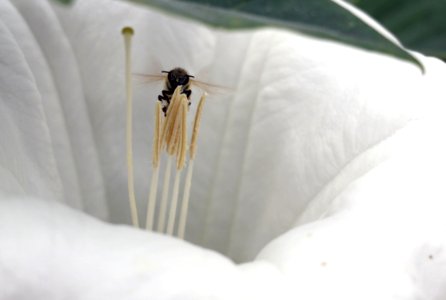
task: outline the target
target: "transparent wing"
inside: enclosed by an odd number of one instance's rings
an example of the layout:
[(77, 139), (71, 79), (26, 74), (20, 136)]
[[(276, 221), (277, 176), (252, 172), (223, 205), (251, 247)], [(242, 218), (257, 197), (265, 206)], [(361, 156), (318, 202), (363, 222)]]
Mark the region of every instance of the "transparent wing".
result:
[[(191, 78), (191, 83), (193, 87), (197, 87), (201, 90), (213, 95), (227, 95), (233, 93), (233, 89), (226, 87), (207, 83), (197, 80)], [(143, 85), (152, 83), (163, 82), (166, 80), (166, 75), (157, 75), (147, 74), (133, 73), (132, 76), (138, 85), (141, 84)]]
[(233, 89), (226, 87), (207, 83), (193, 79), (191, 79), (192, 86), (194, 86), (210, 94), (219, 95), (225, 95), (233, 93)]
[(133, 72), (132, 77), (138, 85), (139, 84), (147, 84), (154, 83), (158, 82), (163, 81), (167, 78), (166, 77), (165, 75), (156, 75), (146, 74), (134, 73)]

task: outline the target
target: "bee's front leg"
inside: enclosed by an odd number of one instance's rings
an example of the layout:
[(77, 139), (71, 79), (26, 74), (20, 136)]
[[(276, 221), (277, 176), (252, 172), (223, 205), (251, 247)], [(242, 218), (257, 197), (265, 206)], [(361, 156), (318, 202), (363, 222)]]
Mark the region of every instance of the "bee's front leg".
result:
[(191, 103), (190, 98), (192, 91), (190, 89), (186, 89), (181, 93), (185, 94), (188, 100), (188, 104), (190, 107)]
[(162, 110), (164, 114), (165, 115), (166, 115), (167, 109), (170, 103), (170, 99), (171, 95), (167, 90), (162, 90), (162, 95), (158, 95), (158, 99), (162, 104)]
[(162, 95), (159, 95), (158, 98), (159, 101), (167, 101), (169, 102), (171, 95), (169, 92), (170, 91), (164, 90), (162, 90)]

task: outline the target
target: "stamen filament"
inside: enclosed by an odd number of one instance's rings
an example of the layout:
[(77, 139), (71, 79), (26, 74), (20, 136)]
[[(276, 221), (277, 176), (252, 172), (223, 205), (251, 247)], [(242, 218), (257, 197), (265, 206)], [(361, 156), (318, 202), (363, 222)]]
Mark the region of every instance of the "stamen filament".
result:
[(173, 190), (171, 203), (170, 206), (169, 216), (167, 229), (166, 233), (169, 235), (173, 235), (175, 220), (176, 214), (176, 210), (178, 202), (179, 185), (181, 176), (181, 169), (177, 169), (175, 177)]
[(155, 167), (153, 167), (152, 171), (152, 175), (150, 188), (148, 204), (147, 213), (146, 225), (146, 229), (150, 231), (153, 229), (154, 217), (156, 202), (157, 189), (159, 176), (159, 166)]
[(168, 198), (170, 182), (171, 168), (172, 160), (171, 156), (168, 155), (167, 160), (167, 164), (164, 176), (163, 183), (162, 197), (160, 205), (159, 213), (158, 217), (157, 230), (159, 232), (164, 232), (165, 226), (166, 212), (167, 210)]
[(152, 171), (152, 175), (149, 195), (147, 211), (146, 226), (147, 231), (153, 229), (155, 206), (156, 206), (156, 199), (158, 183), (159, 172), (160, 148), (160, 142), (161, 120), (161, 105), (158, 100), (156, 105), (155, 120), (155, 131), (153, 141)]
[(194, 161), (192, 160), (191, 159), (187, 167), (188, 168), (186, 176), (182, 202), (179, 220), (178, 235), (179, 239), (184, 239), (185, 234), (185, 230), (187, 218), (190, 195), (190, 192), (193, 172), (193, 165)]
[(132, 223), (134, 227), (139, 227), (139, 223), (137, 209), (134, 185), (133, 157), (132, 140), (132, 100), (133, 96), (132, 87), (132, 83), (131, 56), (131, 40), (134, 33), (133, 29), (130, 27), (126, 27), (121, 31), (124, 37), (125, 49), (125, 70), (126, 92), (127, 111), (126, 118), (126, 154), (127, 160), (128, 182), (128, 189), (129, 201)]

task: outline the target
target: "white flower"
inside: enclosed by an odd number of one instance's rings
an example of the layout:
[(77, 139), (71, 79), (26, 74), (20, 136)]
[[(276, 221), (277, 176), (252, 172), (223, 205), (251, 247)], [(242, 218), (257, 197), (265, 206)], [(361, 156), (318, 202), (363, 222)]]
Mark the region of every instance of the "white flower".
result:
[[(101, 0), (78, 0), (70, 10), (41, 0), (0, 1), (0, 292), (0, 299), (389, 299), (443, 299), (446, 292), (446, 233), (444, 173), (444, 82), (446, 67), (438, 60), (418, 55), (428, 71), (423, 76), (417, 66), (375, 53), (275, 29), (246, 32), (224, 32), (120, 2)], [(201, 80), (235, 88), (232, 95), (209, 97), (205, 108), (196, 162), (186, 243), (166, 236), (100, 222), (79, 211), (113, 223), (129, 223), (125, 161), (125, 116), (122, 27), (129, 25), (135, 29), (133, 60), (136, 72), (154, 73), (179, 65)], [(134, 123), (135, 174), (140, 211), (145, 211), (149, 182), (153, 107), (161, 86), (140, 87), (136, 92)]]

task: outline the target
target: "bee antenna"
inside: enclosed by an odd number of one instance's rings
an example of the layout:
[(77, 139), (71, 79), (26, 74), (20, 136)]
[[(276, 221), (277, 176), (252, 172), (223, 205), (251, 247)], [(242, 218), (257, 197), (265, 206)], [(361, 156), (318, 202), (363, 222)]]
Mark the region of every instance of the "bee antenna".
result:
[(164, 70), (160, 73), (169, 73), (169, 71), (164, 71)]
[(191, 75), (186, 75), (190, 78), (195, 78), (195, 76)]

